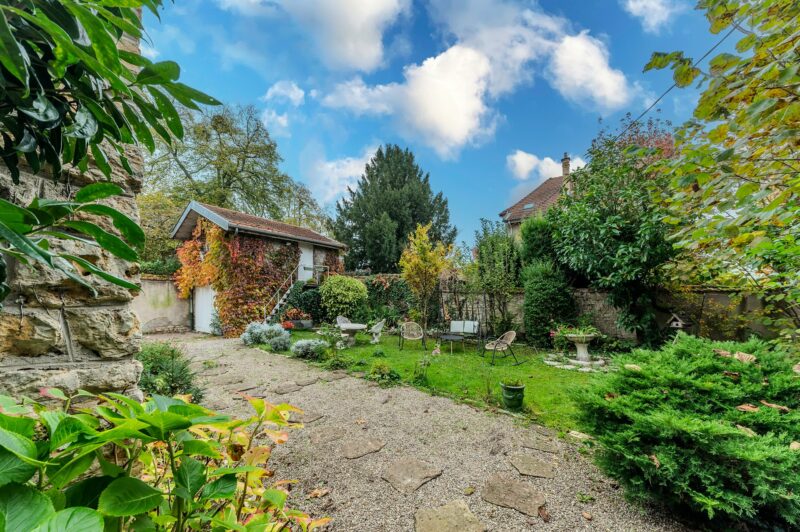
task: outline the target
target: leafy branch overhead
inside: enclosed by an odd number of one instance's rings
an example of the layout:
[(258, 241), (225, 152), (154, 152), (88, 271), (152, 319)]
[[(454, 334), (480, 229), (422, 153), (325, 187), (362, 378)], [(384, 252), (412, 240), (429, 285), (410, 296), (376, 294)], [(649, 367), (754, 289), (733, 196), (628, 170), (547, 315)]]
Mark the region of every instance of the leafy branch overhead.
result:
[(125, 144), (140, 144), (154, 151), (155, 145), (154, 134), (169, 143), (185, 134), (173, 100), (189, 108), (198, 109), (198, 104), (219, 105), (217, 100), (178, 81), (181, 68), (172, 61), (153, 63), (135, 51), (122, 49), (118, 45), (126, 35), (139, 40), (144, 32), (137, 11), (144, 6), (157, 15), (162, 0), (135, 0), (124, 2), (65, 0), (58, 2), (31, 0), (17, 5), (0, 4), (0, 84), (0, 135), (2, 139), (2, 157), (15, 183), (19, 182), (22, 157), (36, 174), (47, 164), (57, 179), (65, 164), (72, 164), (85, 172), (91, 159), (107, 177), (111, 177), (110, 152), (115, 152), (120, 164), (130, 173), (134, 173), (124, 151)]

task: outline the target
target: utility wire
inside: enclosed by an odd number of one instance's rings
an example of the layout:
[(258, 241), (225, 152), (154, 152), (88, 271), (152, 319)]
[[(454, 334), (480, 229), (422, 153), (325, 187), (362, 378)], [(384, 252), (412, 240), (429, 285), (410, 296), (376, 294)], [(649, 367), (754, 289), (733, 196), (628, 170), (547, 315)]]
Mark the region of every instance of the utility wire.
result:
[[(654, 108), (656, 107), (661, 100), (665, 97), (677, 86), (677, 82), (675, 82), (663, 93), (646, 109), (635, 119), (620, 133), (614, 138), (615, 143), (621, 137)], [(696, 67), (724, 42), (738, 27), (738, 23), (734, 23), (729, 31), (713, 46), (701, 57), (692, 64), (692, 67)]]

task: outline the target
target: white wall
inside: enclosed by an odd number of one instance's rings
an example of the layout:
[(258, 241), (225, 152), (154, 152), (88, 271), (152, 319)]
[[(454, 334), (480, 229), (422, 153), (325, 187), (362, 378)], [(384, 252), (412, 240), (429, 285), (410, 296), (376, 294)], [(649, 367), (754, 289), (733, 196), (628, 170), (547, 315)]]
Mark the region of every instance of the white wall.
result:
[(215, 291), (209, 286), (195, 288), (193, 292), (194, 316), (194, 330), (200, 332), (211, 333), (211, 323), (214, 312), (214, 307)]

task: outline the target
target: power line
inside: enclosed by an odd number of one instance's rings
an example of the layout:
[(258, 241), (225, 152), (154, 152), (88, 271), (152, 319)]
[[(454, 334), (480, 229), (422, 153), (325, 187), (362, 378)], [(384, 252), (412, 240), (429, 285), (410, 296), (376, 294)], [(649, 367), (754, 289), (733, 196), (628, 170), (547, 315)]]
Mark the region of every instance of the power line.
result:
[[(677, 86), (677, 82), (675, 82), (663, 93), (646, 109), (635, 119), (620, 133), (613, 139), (616, 141), (645, 116), (665, 97)], [(696, 67), (724, 42), (738, 27), (738, 23), (734, 23), (729, 31), (713, 46), (701, 57), (692, 64), (692, 67)]]

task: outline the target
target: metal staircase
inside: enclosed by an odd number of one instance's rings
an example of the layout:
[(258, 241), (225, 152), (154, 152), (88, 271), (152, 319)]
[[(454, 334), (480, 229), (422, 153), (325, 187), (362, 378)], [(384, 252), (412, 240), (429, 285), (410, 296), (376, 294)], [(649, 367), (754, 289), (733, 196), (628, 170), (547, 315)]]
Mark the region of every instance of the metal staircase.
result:
[(278, 314), (288, 298), (290, 292), (296, 281), (296, 275), (301, 265), (298, 265), (283, 282), (264, 307), (264, 322), (267, 323), (274, 321), (276, 315)]

